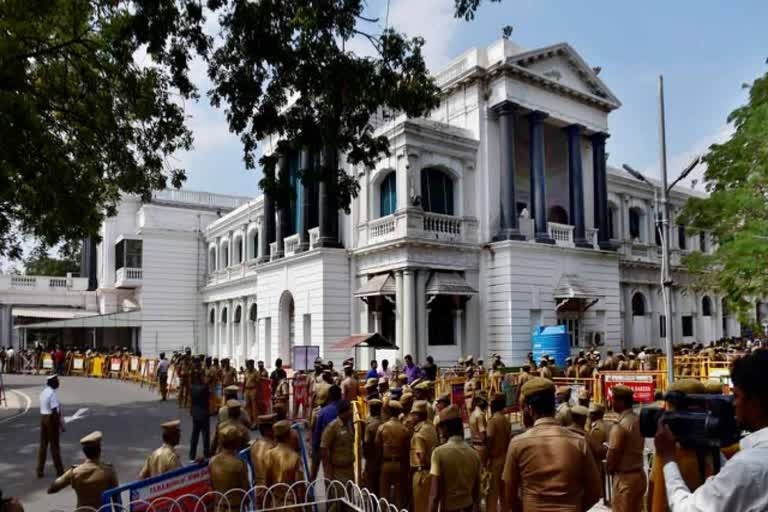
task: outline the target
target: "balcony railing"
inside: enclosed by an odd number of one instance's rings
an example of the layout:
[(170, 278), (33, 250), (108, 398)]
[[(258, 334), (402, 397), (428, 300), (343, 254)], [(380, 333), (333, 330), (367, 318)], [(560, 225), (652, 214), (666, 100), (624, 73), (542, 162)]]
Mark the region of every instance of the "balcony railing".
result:
[(585, 228), (585, 237), (588, 243), (592, 244), (593, 248), (598, 246), (598, 228)]
[(116, 270), (115, 286), (118, 288), (133, 288), (141, 286), (143, 278), (143, 269), (139, 268), (123, 267)]
[(557, 245), (572, 246), (574, 245), (574, 226), (552, 222), (548, 222), (548, 232), (550, 237), (554, 240)]
[(51, 292), (82, 291), (87, 290), (88, 284), (88, 279), (69, 275), (67, 277), (45, 276), (7, 275), (0, 275), (0, 290), (6, 289), (25, 290), (35, 290)]
[(381, 243), (402, 238), (410, 238), (430, 240), (445, 242), (459, 242), (468, 243), (477, 242), (477, 223), (474, 218), (453, 216), (428, 212), (416, 208), (404, 210), (373, 220), (359, 226), (360, 246)]
[(309, 236), (309, 243), (310, 249), (314, 249), (316, 246), (319, 239), (319, 226), (308, 230)]
[(284, 252), (285, 256), (290, 256), (295, 254), (299, 246), (300, 240), (299, 234), (298, 233), (284, 238)]

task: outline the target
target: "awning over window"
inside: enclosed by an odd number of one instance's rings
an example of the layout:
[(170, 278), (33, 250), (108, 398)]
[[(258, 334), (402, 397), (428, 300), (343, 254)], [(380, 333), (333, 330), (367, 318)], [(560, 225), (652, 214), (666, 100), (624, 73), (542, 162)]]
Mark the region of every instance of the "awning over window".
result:
[(584, 312), (596, 303), (601, 298), (598, 294), (575, 275), (571, 274), (563, 274), (553, 294), (557, 303), (556, 310), (561, 311), (573, 311)]
[(388, 295), (396, 295), (396, 289), (394, 279), (390, 273), (385, 274), (379, 274), (372, 277), (357, 290), (353, 295), (357, 297), (377, 296)]
[(437, 271), (432, 274), (426, 286), (426, 294), (431, 296), (438, 295), (469, 296), (476, 295), (477, 291), (469, 285), (466, 281), (460, 274), (453, 272), (447, 272)]
[(99, 314), (94, 311), (87, 311), (83, 309), (60, 307), (13, 307), (12, 312), (12, 316), (17, 317), (22, 317), (48, 319), (68, 319), (92, 316)]
[(105, 328), (128, 327), (142, 327), (142, 318), (141, 311), (132, 311), (101, 315), (93, 315), (85, 317), (76, 317), (68, 319), (58, 320), (22, 325), (17, 325), (15, 329), (47, 329), (70, 328)]
[(334, 344), (333, 349), (348, 349), (358, 347), (368, 347), (378, 349), (390, 349), (394, 350), (399, 348), (394, 343), (385, 338), (380, 333), (369, 333), (365, 334), (358, 334), (349, 336), (341, 340)]

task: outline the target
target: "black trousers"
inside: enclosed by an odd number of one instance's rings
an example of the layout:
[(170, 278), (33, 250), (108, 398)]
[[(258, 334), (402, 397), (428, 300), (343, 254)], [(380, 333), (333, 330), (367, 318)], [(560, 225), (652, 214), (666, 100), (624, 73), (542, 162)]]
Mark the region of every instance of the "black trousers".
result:
[(203, 454), (205, 459), (210, 458), (210, 420), (209, 416), (201, 419), (193, 418), (193, 424), (192, 435), (190, 443), (190, 460), (195, 460), (197, 457), (197, 446), (199, 437), (202, 435)]

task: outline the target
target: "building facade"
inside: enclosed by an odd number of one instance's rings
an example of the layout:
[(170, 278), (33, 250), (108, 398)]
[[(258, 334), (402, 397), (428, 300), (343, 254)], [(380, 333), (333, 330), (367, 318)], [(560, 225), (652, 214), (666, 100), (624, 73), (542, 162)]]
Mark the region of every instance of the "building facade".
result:
[[(295, 173), (318, 157), (300, 149), (279, 158), (278, 175), (292, 183), (295, 198), (283, 205), (264, 195), (250, 201), (210, 195), (210, 208), (180, 204), (174, 196), (146, 205), (128, 199), (116, 218), (107, 221), (97, 255), (99, 313), (124, 310), (125, 301), (135, 304), (135, 316), (141, 317), (140, 346), (146, 354), (188, 346), (242, 363), (246, 358), (292, 362), (293, 346), (318, 345), (323, 356), (338, 360), (352, 355), (333, 346), (350, 333), (378, 332), (396, 343), (398, 350), (377, 355), (395, 360), (410, 352), (419, 361), (431, 354), (438, 363), (451, 363), (462, 355), (498, 353), (509, 364), (521, 363), (530, 349), (534, 325), (566, 324), (573, 347), (661, 345), (665, 337), (659, 278), (660, 241), (655, 232), (654, 191), (624, 172), (607, 166), (608, 117), (621, 103), (571, 46), (565, 43), (528, 51), (503, 38), (487, 48), (474, 48), (457, 57), (435, 78), (443, 93), (441, 106), (425, 120), (383, 115), (373, 121), (377, 132), (389, 137), (391, 154), (369, 169), (341, 163), (361, 184), (349, 214), (336, 211), (324, 185), (301, 184)], [(672, 231), (674, 289), (672, 297), (673, 341), (710, 341), (740, 330), (715, 293), (694, 292), (679, 261), (687, 251), (712, 249), (705, 234), (692, 236), (677, 226)], [(672, 196), (673, 219), (694, 191), (678, 189)], [(276, 141), (267, 140), (268, 153)]]

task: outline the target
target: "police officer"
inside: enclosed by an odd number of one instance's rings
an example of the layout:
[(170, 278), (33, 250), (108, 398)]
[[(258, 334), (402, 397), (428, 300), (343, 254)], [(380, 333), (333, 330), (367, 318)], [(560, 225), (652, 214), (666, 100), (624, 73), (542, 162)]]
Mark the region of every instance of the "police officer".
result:
[(585, 438), (592, 454), (595, 460), (596, 466), (600, 469), (603, 450), (601, 445), (597, 444), (587, 432), (585, 426), (590, 411), (585, 407), (581, 405), (577, 405), (571, 408), (572, 424), (567, 427), (569, 430)]
[(571, 425), (572, 421), (569, 402), (571, 395), (571, 388), (568, 386), (561, 386), (557, 388), (556, 397), (559, 404), (557, 408), (556, 415), (555, 417), (562, 426), (567, 427)]
[(584, 511), (589, 509), (599, 500), (601, 487), (599, 473), (585, 439), (561, 426), (555, 418), (555, 386), (549, 379), (535, 378), (525, 383), (521, 390), (522, 404), (525, 425), (529, 427), (527, 431), (513, 438), (509, 444), (503, 474), (503, 479), (508, 508), (515, 510), (557, 510)]
[(260, 378), (258, 373), (254, 367), (254, 360), (250, 359), (246, 361), (246, 369), (244, 373), (244, 395), (246, 407), (245, 408), (251, 421), (250, 429), (252, 429), (256, 426), (254, 422), (256, 421), (259, 415), (264, 413), (264, 411), (260, 411), (257, 405), (258, 401), (259, 387)]
[(643, 467), (643, 459), (644, 439), (640, 431), (639, 418), (632, 410), (633, 402), (633, 389), (623, 385), (619, 385), (612, 388), (614, 411), (619, 414), (618, 424), (611, 431), (607, 455), (607, 471), (613, 474), (612, 497), (612, 511), (617, 512), (641, 511), (643, 507), (643, 497), (646, 486), (646, 479)]
[(159, 359), (156, 371), (158, 384), (160, 391), (162, 401), (167, 401), (168, 385), (168, 371), (170, 363), (166, 358), (164, 351), (159, 354)]
[(254, 477), (254, 486), (261, 485), (265, 485), (267, 477), (268, 466), (266, 460), (266, 453), (277, 445), (276, 444), (273, 433), (273, 425), (275, 422), (276, 414), (263, 415), (258, 417), (258, 427), (261, 437), (253, 443), (250, 448), (250, 457), (253, 469)]
[(49, 445), (57, 476), (61, 476), (64, 471), (60, 453), (60, 446), (59, 442), (60, 432), (64, 430), (64, 425), (61, 414), (61, 406), (58, 397), (57, 390), (60, 384), (57, 375), (52, 375), (46, 379), (46, 386), (39, 397), (41, 418), (40, 429), (40, 442), (37, 455), (37, 478), (42, 478), (44, 474), (44, 468)]
[(323, 431), (320, 446), (324, 472), (326, 478), (339, 481), (345, 484), (349, 481), (355, 481), (354, 466), (355, 458), (354, 454), (355, 436), (352, 420), (353, 414), (351, 403), (346, 400), (340, 400), (336, 402), (337, 416)]
[(189, 404), (190, 374), (192, 367), (192, 356), (190, 348), (186, 348), (183, 356), (177, 367), (177, 374), (179, 378), (179, 385), (177, 398), (179, 407), (186, 408)]
[(480, 474), (481, 466), (478, 453), (464, 442), (464, 428), (461, 412), (455, 405), (451, 405), (440, 411), (438, 427), (441, 436), (448, 441), (433, 450), (430, 467), (431, 485), (428, 511), (433, 512), (446, 512), (479, 510), (480, 498)]
[[(277, 444), (264, 454), (264, 464), (266, 468), (266, 485), (270, 487), (280, 483), (289, 486), (304, 479), (301, 458), (292, 445), (291, 438), (291, 423), (287, 420), (281, 420), (274, 424), (274, 433)], [(273, 490), (274, 502), (276, 506), (292, 504), (289, 497), (289, 503), (286, 503), (287, 487), (280, 487)]]
[(363, 444), (363, 455), (365, 459), (365, 466), (363, 478), (364, 484), (372, 494), (379, 495), (378, 490), (381, 467), (381, 461), (376, 450), (375, 440), (379, 428), (382, 424), (381, 413), (382, 405), (382, 401), (377, 398), (368, 400), (368, 415), (365, 426)]
[(403, 408), (397, 400), (390, 400), (387, 407), (389, 418), (378, 430), (375, 441), (377, 456), (382, 461), (379, 485), (380, 496), (387, 499), (399, 508), (405, 508), (405, 504), (409, 495), (408, 488), (408, 472), (403, 470), (403, 466), (406, 462), (410, 448), (410, 434), (399, 418)]
[(179, 444), (181, 435), (180, 424), (180, 420), (174, 420), (161, 424), (163, 444), (160, 448), (156, 449), (146, 460), (144, 465), (138, 476), (139, 479), (143, 479), (153, 477), (182, 466), (178, 456), (175, 451), (175, 447)]
[(418, 400), (412, 405), (411, 416), (414, 429), (410, 444), (410, 467), (413, 475), (412, 482), (413, 494), (411, 508), (412, 512), (427, 512), (429, 503), (429, 496), (431, 485), (430, 467), (432, 452), (438, 444), (438, 437), (435, 427), (428, 419), (428, 403), (424, 400)]
[(502, 393), (495, 393), (490, 406), (492, 415), (487, 424), (486, 435), (488, 467), (490, 474), (490, 482), (488, 495), (486, 501), (486, 512), (494, 512), (505, 509), (502, 490), (502, 476), (507, 448), (512, 435), (511, 423), (504, 414), (506, 403), (506, 396)]
[(242, 422), (240, 417), (241, 411), (241, 404), (238, 400), (230, 399), (225, 404), (228, 411), (228, 418), (220, 423), (217, 427), (212, 443), (211, 449), (211, 453), (217, 453), (219, 447), (221, 442), (221, 432), (228, 426), (233, 426), (239, 435), (240, 441), (238, 451), (247, 447), (250, 439), (250, 434), (249, 430)]
[[(213, 456), (209, 463), (209, 473), (213, 490), (226, 495), (226, 501), (222, 498), (217, 510), (221, 512), (229, 510), (235, 511), (240, 510), (240, 506), (246, 492), (250, 489), (250, 485), (246, 463), (237, 456), (241, 446), (241, 435), (237, 428), (234, 424), (228, 423), (223, 426), (218, 433), (221, 445), (221, 451)], [(242, 492), (228, 492), (235, 489), (242, 489)]]
[(71, 485), (77, 496), (77, 508), (90, 507), (97, 510), (101, 505), (101, 497), (103, 492), (118, 486), (118, 480), (117, 475), (112, 465), (100, 462), (102, 433), (97, 430), (79, 440), (86, 458), (86, 462), (73, 466), (53, 482), (48, 489), (48, 494), (53, 494)]
[(474, 408), (469, 419), (469, 425), (472, 444), (473, 448), (477, 451), (483, 466), (485, 466), (487, 461), (486, 444), (486, 426), (487, 394), (484, 390), (476, 393), (474, 400)]
[[(229, 408), (226, 403), (231, 400), (237, 401), (237, 396), (239, 389), (237, 385), (231, 385), (224, 388), (224, 402), (218, 411), (218, 423), (225, 421), (229, 418)], [(247, 412), (241, 409), (239, 414), (240, 422), (248, 429), (250, 430), (251, 422)]]

